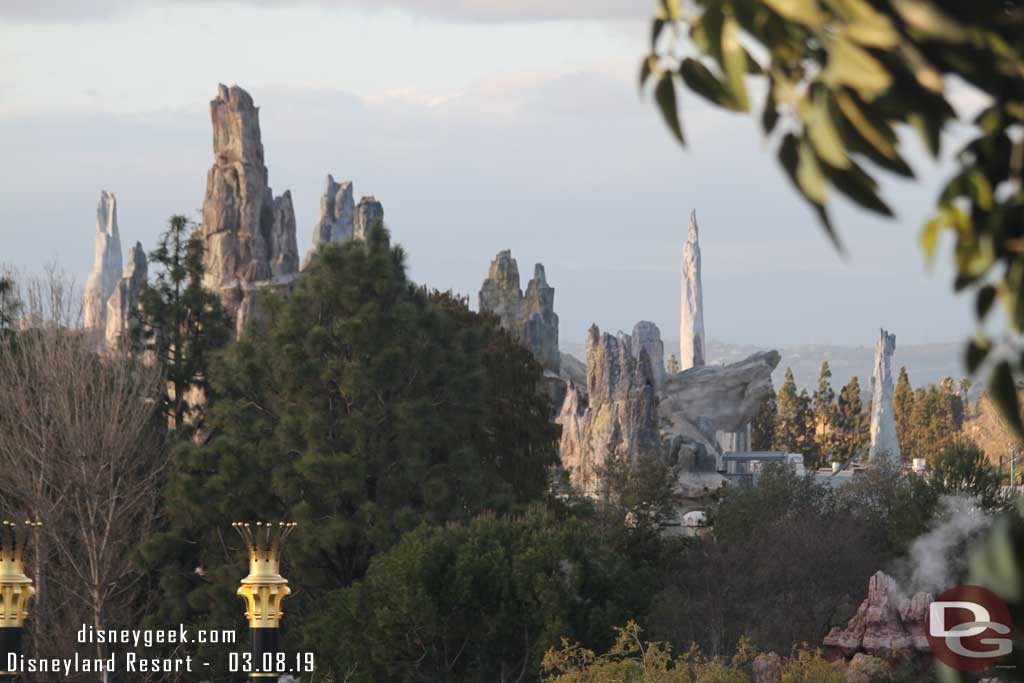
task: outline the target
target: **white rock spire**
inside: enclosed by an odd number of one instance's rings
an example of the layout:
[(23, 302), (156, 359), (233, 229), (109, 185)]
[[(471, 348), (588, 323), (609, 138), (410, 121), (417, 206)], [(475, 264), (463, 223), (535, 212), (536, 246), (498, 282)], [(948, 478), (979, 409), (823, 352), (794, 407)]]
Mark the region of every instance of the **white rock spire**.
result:
[(876, 347), (872, 385), (872, 411), (871, 415), (869, 461), (874, 462), (887, 461), (896, 465), (900, 463), (900, 449), (896, 427), (893, 404), (894, 388), (892, 366), (896, 340), (896, 336), (881, 328)]
[(690, 215), (687, 240), (684, 247), (682, 257), (681, 298), (680, 355), (678, 360), (681, 371), (693, 367), (700, 367), (706, 365), (706, 345), (703, 310), (701, 275), (701, 259), (695, 209)]
[(87, 328), (105, 330), (107, 303), (122, 275), (122, 255), (117, 220), (117, 211), (115, 195), (104, 190), (100, 195), (97, 211), (94, 264), (86, 282), (83, 298), (84, 323)]

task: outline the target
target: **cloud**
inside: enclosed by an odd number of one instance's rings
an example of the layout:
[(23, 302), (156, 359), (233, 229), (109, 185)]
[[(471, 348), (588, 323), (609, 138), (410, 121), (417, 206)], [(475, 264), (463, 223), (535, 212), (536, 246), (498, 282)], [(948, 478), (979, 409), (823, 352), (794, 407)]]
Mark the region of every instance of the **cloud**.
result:
[[(459, 22), (510, 22), (591, 19), (600, 20), (645, 18), (653, 9), (653, 1), (649, 8), (633, 0), (335, 0), (301, 0), (304, 4), (321, 6), (328, 9), (354, 9), (365, 10), (398, 9), (419, 16)], [(233, 1), (240, 4), (266, 8), (287, 8), (295, 5), (295, 0), (3, 0), (0, 4), (0, 16), (11, 19), (34, 22), (66, 22), (108, 18), (130, 8), (147, 5), (190, 4), (225, 4)]]

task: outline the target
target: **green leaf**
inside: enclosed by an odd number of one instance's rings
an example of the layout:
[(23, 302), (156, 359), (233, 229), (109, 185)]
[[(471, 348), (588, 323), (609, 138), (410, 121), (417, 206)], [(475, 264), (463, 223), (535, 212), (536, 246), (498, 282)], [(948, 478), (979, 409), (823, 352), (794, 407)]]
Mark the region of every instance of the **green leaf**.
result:
[(867, 51), (855, 45), (850, 41), (838, 36), (833, 42), (829, 50), (828, 63), (824, 75), (825, 81), (835, 88), (840, 85), (846, 85), (857, 91), (863, 99), (869, 101), (889, 88), (892, 83), (892, 77), (883, 65)]
[(734, 110), (739, 109), (730, 92), (704, 64), (692, 58), (685, 58), (680, 67), (680, 76), (689, 88), (714, 104)]
[(936, 117), (926, 115), (921, 112), (911, 112), (907, 117), (908, 122), (917, 132), (933, 157), (938, 158), (941, 151), (941, 137), (942, 121)]
[(965, 364), (969, 374), (974, 375), (987, 357), (991, 347), (990, 343), (985, 339), (971, 339), (968, 343), (965, 352)]
[(659, 80), (654, 93), (655, 99), (664, 120), (676, 138), (681, 144), (685, 144), (681, 123), (678, 114), (677, 103), (673, 78), (671, 72), (665, 72)]
[(826, 16), (819, 6), (817, 0), (764, 0), (764, 4), (786, 19), (790, 20), (811, 28), (817, 28), (825, 22)]
[(861, 108), (854, 96), (844, 89), (840, 89), (835, 92), (836, 102), (841, 112), (862, 137), (880, 153), (891, 159), (899, 158), (895, 146), (895, 135), (884, 119), (875, 119)]
[(990, 310), (995, 301), (997, 292), (995, 287), (991, 285), (987, 285), (979, 289), (976, 300), (976, 316), (979, 321), (984, 319)]
[(796, 172), (796, 178), (799, 186), (806, 197), (816, 204), (823, 205), (826, 200), (826, 185), (824, 176), (813, 149), (805, 140), (801, 140), (798, 150), (798, 164)]
[(826, 167), (826, 174), (833, 185), (845, 195), (859, 205), (864, 208), (887, 217), (895, 215), (891, 209), (877, 194), (878, 183), (858, 165), (849, 160), (848, 168), (844, 169), (838, 169)]
[(727, 16), (723, 26), (721, 42), (722, 65), (733, 97), (740, 111), (749, 111), (749, 104), (744, 79), (748, 69), (747, 54), (740, 41), (739, 34), (739, 26), (733, 17)]
[(810, 145), (788, 132), (779, 147), (778, 158), (790, 179), (807, 201), (812, 204), (828, 236), (838, 250), (843, 253), (843, 247), (832, 225), (827, 210), (824, 205), (825, 193), (824, 180)]
[(651, 49), (654, 50), (657, 44), (659, 38), (663, 30), (668, 23), (666, 20), (658, 18), (653, 20), (651, 30)]
[(1024, 424), (1021, 420), (1017, 389), (1010, 364), (1005, 360), (996, 365), (989, 383), (989, 393), (990, 397), (1002, 416), (1006, 424), (1011, 430), (1018, 440), (1024, 440)]
[(681, 15), (681, 0), (658, 0), (658, 7), (656, 15), (659, 19), (667, 21), (676, 21), (680, 19)]
[(770, 87), (766, 98), (761, 118), (762, 127), (765, 134), (768, 135), (773, 131), (779, 119), (779, 115), (774, 92), (774, 82)]
[(644, 59), (641, 65), (638, 81), (638, 85), (642, 89), (653, 72), (656, 62), (656, 58), (653, 54)]
[(894, 0), (893, 5), (904, 21), (912, 28), (923, 36), (940, 40), (946, 42), (961, 42), (967, 39), (967, 34), (956, 20), (948, 16), (932, 3), (927, 0)]
[(832, 119), (832, 108), (829, 103), (829, 94), (823, 86), (813, 89), (813, 99), (808, 111), (808, 117), (806, 121), (808, 137), (815, 150), (822, 160), (834, 167), (845, 169), (851, 165), (840, 135)]

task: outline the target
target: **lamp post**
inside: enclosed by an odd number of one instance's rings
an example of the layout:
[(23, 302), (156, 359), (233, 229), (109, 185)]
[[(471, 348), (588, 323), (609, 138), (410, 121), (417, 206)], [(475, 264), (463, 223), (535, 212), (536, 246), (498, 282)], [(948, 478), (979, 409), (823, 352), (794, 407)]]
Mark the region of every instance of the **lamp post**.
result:
[(32, 580), (24, 573), (23, 554), (32, 528), (41, 524), (26, 521), (23, 525), (4, 520), (0, 524), (0, 681), (14, 681), (18, 674), (8, 669), (9, 655), (13, 654), (19, 657), (22, 653), (23, 631), (24, 621), (28, 614), (27, 605), (28, 601), (35, 593)]
[(297, 524), (281, 522), (276, 524), (258, 522), (254, 524), (246, 523), (233, 523), (234, 527), (242, 537), (248, 548), (250, 560), (250, 574), (243, 579), (237, 593), (246, 601), (246, 612), (251, 632), (252, 669), (249, 680), (255, 683), (264, 682), (279, 675), (272, 670), (263, 672), (265, 658), (271, 661), (279, 650), (279, 628), (282, 615), (281, 602), (291, 593), (287, 580), (280, 575), (280, 562), (283, 543), (294, 530)]

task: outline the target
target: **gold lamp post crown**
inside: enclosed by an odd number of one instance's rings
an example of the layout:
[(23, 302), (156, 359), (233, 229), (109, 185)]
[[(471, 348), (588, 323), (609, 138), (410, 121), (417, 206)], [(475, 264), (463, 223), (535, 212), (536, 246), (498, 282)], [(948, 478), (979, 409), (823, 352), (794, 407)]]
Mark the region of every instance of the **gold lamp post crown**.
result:
[(237, 592), (246, 602), (246, 614), (251, 628), (278, 628), (282, 616), (281, 601), (291, 593), (287, 580), (280, 575), (280, 560), (284, 542), (296, 527), (296, 523), (270, 523), (258, 522), (254, 524), (237, 522), (232, 525), (242, 537), (248, 547), (250, 562), (250, 574), (243, 579)]
[(31, 529), (42, 525), (27, 521), (21, 524), (3, 520), (0, 524), (0, 628), (21, 628), (28, 613), (27, 606), (28, 601), (35, 593), (32, 580), (25, 575), (23, 556)]

